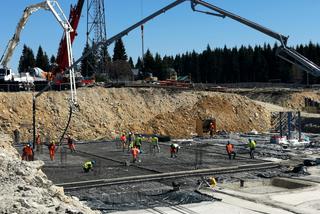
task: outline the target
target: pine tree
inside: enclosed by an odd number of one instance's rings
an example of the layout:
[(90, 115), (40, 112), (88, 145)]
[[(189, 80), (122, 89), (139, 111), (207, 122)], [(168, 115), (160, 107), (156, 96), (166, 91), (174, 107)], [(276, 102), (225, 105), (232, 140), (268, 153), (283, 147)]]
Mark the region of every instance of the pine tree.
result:
[(56, 63), (56, 59), (54, 55), (53, 54), (50, 58), (50, 64), (51, 66), (55, 64)]
[(168, 70), (166, 69), (165, 69), (163, 64), (162, 59), (159, 53), (156, 53), (154, 60), (154, 68), (153, 75), (157, 77), (159, 78), (157, 79), (163, 80), (167, 79), (167, 75), (168, 76), (166, 71)]
[(19, 73), (26, 72), (31, 68), (35, 67), (35, 60), (34, 55), (32, 49), (24, 45), (23, 48), (22, 54), (19, 61), (18, 71)]
[(135, 65), (136, 70), (137, 69), (142, 70), (142, 62), (140, 58), (141, 57), (138, 57), (137, 62)]
[(45, 71), (49, 69), (49, 60), (47, 54), (43, 52), (43, 50), (41, 46), (39, 46), (38, 51), (36, 57), (35, 63), (36, 67), (38, 67)]
[(132, 57), (130, 57), (128, 62), (129, 62), (130, 67), (133, 68), (134, 68), (133, 60)]
[[(97, 64), (97, 61), (96, 56), (94, 52), (91, 52), (88, 56), (82, 59), (81, 64), (81, 74), (86, 77), (90, 77), (95, 73), (95, 69)], [(89, 44), (86, 44), (86, 45), (83, 51), (83, 55), (91, 51), (91, 48)]]
[(153, 73), (154, 69), (155, 62), (152, 54), (150, 50), (148, 49), (145, 54), (144, 57), (144, 65), (143, 72), (145, 76), (146, 74), (147, 73)]
[(128, 58), (126, 52), (124, 45), (122, 41), (122, 39), (118, 39), (120, 40), (117, 40), (115, 44), (113, 57), (112, 59), (113, 61), (122, 60), (127, 61)]

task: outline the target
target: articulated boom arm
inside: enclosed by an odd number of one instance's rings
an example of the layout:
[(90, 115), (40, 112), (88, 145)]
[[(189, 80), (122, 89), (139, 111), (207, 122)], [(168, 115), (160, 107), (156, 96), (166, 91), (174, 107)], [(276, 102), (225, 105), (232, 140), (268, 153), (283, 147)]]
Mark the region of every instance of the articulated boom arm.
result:
[[(57, 73), (61, 73), (65, 71), (69, 66), (67, 48), (67, 44), (65, 35), (64, 34), (60, 42), (56, 61), (58, 66), (53, 72), (54, 76)], [(74, 40), (76, 35), (76, 31), (78, 26), (82, 11), (82, 10), (85, 0), (78, 0), (78, 2), (76, 6), (71, 5), (69, 18), (69, 22), (74, 31), (70, 33), (71, 44), (72, 44)]]
[(21, 32), (26, 24), (29, 18), (32, 14), (40, 9), (44, 9), (47, 10), (49, 9), (47, 4), (46, 2), (42, 2), (37, 4), (36, 4), (26, 7), (21, 18), (17, 25), (15, 32), (12, 38), (8, 43), (5, 51), (0, 61), (1, 61), (1, 65), (6, 68), (8, 67), (8, 63), (9, 63), (12, 57), (14, 51), (16, 47), (20, 41), (20, 36)]
[[(64, 30), (66, 41), (68, 60), (68, 67), (71, 67), (73, 59), (72, 51), (72, 47), (71, 36), (70, 37), (71, 32), (75, 32), (74, 31), (68, 20), (62, 10), (60, 6), (56, 0), (51, 0), (53, 1), (46, 0), (47, 4), (53, 14), (57, 20)], [(70, 103), (71, 106), (76, 106), (77, 104), (76, 86), (75, 81), (74, 68), (69, 69), (70, 89), (70, 94), (71, 98)]]
[[(26, 24), (30, 16), (33, 13), (40, 9), (50, 10), (56, 19), (62, 27), (64, 29), (64, 33), (66, 38), (67, 49), (68, 61), (68, 67), (71, 67), (73, 58), (72, 53), (71, 40), (70, 33), (74, 31), (68, 20), (64, 14), (60, 6), (56, 0), (46, 0), (46, 1), (26, 7), (24, 11), (23, 15), (18, 24), (14, 35), (8, 44), (5, 52), (1, 59), (1, 65), (6, 68), (8, 67), (8, 63), (11, 59), (14, 51), (20, 40), (20, 35), (22, 30)], [(72, 68), (68, 70), (70, 75), (71, 99), (71, 104), (73, 105), (77, 103), (76, 90), (75, 82), (74, 69)]]
[[(123, 31), (119, 33), (107, 40), (99, 42), (94, 45), (91, 50), (86, 53), (73, 64), (69, 69), (71, 69), (81, 62), (85, 58), (92, 52), (96, 50), (99, 46), (103, 45), (108, 46), (117, 40), (126, 35), (133, 30), (144, 24), (154, 18), (162, 14), (178, 5), (187, 1), (191, 1), (191, 7), (194, 11), (216, 16), (223, 17), (223, 18), (228, 17), (252, 28), (278, 40), (282, 44), (278, 51), (277, 55), (283, 59), (299, 67), (309, 73), (315, 76), (320, 76), (320, 67), (305, 57), (298, 53), (294, 50), (289, 48), (286, 46), (288, 38), (281, 34), (273, 31), (256, 23), (220, 8), (201, 0), (176, 0), (176, 1), (157, 11), (133, 25)], [(210, 9), (218, 13), (207, 12), (196, 9), (197, 4)]]
[(198, 5), (201, 5), (208, 8), (218, 12), (220, 16), (225, 16), (235, 20), (254, 29), (263, 33), (280, 41), (281, 45), (277, 51), (277, 55), (284, 60), (297, 66), (303, 70), (307, 72), (316, 77), (320, 76), (320, 67), (302, 55), (297, 52), (293, 49), (286, 46), (287, 44), (288, 37), (282, 35), (260, 25), (232, 13), (224, 10), (208, 3), (201, 0), (191, 0), (191, 4), (193, 11), (198, 11), (194, 8)]

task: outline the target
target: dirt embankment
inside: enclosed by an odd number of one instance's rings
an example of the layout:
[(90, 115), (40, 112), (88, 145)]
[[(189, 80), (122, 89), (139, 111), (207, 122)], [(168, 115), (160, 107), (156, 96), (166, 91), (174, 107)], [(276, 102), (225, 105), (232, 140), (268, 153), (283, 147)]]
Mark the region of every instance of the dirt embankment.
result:
[(55, 186), (40, 169), (45, 164), (41, 161), (36, 161), (30, 162), (22, 161), (17, 152), (11, 145), (12, 141), (7, 135), (0, 134), (0, 166), (2, 170), (0, 172), (0, 206), (1, 210), (0, 213), (68, 213), (72, 214), (79, 213), (86, 213), (90, 214), (99, 213), (93, 211), (80, 202), (75, 198), (64, 195), (63, 188)]
[[(243, 96), (232, 94), (213, 92), (202, 92), (159, 89), (115, 88), (108, 88), (97, 87), (93, 88), (85, 88), (78, 90), (78, 100), (80, 107), (80, 111), (76, 112), (73, 116), (69, 131), (76, 139), (89, 140), (93, 140), (101, 138), (110, 138), (112, 130), (129, 130), (141, 133), (157, 133), (174, 137), (188, 137), (195, 133), (196, 124), (196, 120), (211, 117), (217, 118), (217, 126), (218, 130), (234, 131), (250, 131), (253, 129), (260, 131), (268, 131), (270, 123), (270, 113), (262, 106)], [(32, 140), (32, 93), (21, 92), (19, 93), (0, 93), (0, 107), (1, 111), (0, 118), (2, 130), (11, 134), (16, 129), (20, 129), (22, 141), (28, 140)], [(37, 127), (42, 136), (49, 134), (52, 139), (57, 139), (61, 134), (66, 124), (68, 116), (68, 92), (49, 92), (42, 95), (37, 101)]]
[(262, 90), (252, 90), (249, 92), (242, 92), (238, 94), (244, 95), (250, 98), (251, 99), (274, 104), (277, 105), (290, 109), (303, 111), (305, 107), (305, 98), (318, 102), (320, 102), (320, 94), (319, 90), (302, 91), (296, 90), (289, 90), (266, 89)]

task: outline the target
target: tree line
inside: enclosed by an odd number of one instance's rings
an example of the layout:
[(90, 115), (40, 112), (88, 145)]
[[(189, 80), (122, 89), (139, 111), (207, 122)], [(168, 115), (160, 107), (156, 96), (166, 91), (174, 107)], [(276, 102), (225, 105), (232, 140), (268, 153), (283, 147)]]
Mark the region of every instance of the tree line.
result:
[[(136, 63), (133, 62), (132, 58), (127, 56), (124, 44), (120, 38), (115, 44), (112, 58), (108, 55), (107, 48), (93, 52), (86, 58), (81, 61), (80, 69), (83, 76), (90, 76), (94, 75), (97, 67), (100, 62), (106, 65), (106, 72), (109, 79), (114, 80), (122, 79), (133, 76), (132, 69), (134, 68), (140, 71), (139, 78), (144, 78), (151, 74), (161, 80), (167, 79), (174, 68), (179, 76), (189, 76), (192, 82), (201, 83), (228, 83), (251, 82), (273, 82), (290, 83), (294, 82), (307, 83), (307, 76), (305, 72), (276, 56), (276, 52), (278, 48), (277, 44), (272, 45), (268, 44), (253, 46), (245, 46), (229, 48), (225, 47), (221, 48), (212, 48), (208, 45), (206, 49), (199, 53), (193, 51), (173, 56), (162, 56), (158, 53), (154, 54), (148, 49), (143, 57), (139, 57)], [(39, 47), (36, 57), (34, 57), (32, 50), (25, 45), (19, 63), (19, 72), (27, 71), (27, 68), (35, 66), (47, 71), (54, 65), (55, 61), (54, 55), (48, 60), (47, 54)], [(297, 45), (294, 49), (317, 64), (320, 65), (320, 44), (310, 43), (306, 45)], [(320, 83), (320, 79), (309, 75), (309, 83)], [(91, 49), (93, 45), (87, 44), (83, 51), (84, 54)]]
[[(173, 68), (179, 76), (190, 76), (193, 82), (202, 83), (229, 83), (252, 82), (263, 82), (300, 83), (306, 83), (307, 79), (306, 73), (295, 66), (285, 61), (277, 56), (276, 52), (279, 46), (275, 43), (272, 47), (269, 43), (262, 46), (245, 46), (229, 48), (226, 47), (213, 49), (208, 45), (206, 49), (200, 53), (193, 51), (182, 54), (178, 54), (174, 56), (166, 56), (162, 57), (157, 53), (153, 56), (149, 49), (144, 56), (143, 68), (141, 58), (138, 58), (135, 67), (151, 73), (160, 79), (164, 79), (168, 77), (168, 68)], [(320, 45), (311, 43), (307, 45), (300, 45), (293, 48), (298, 52), (317, 64), (320, 65)], [(309, 83), (320, 83), (320, 79), (309, 75)]]

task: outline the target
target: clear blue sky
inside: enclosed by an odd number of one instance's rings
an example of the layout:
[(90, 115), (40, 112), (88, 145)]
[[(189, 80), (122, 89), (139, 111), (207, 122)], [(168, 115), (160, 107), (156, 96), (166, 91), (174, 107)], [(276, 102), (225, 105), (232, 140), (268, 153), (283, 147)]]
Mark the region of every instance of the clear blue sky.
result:
[[(145, 47), (150, 49), (152, 53), (158, 52), (162, 55), (173, 55), (193, 50), (200, 51), (204, 50), (208, 44), (213, 48), (226, 46), (231, 47), (245, 45), (253, 45), (267, 43), (274, 44), (276, 40), (228, 18), (224, 19), (194, 12), (190, 9), (190, 4), (186, 2), (151, 21), (145, 25)], [(320, 0), (206, 0), (210, 3), (258, 23), (284, 35), (290, 35), (288, 45), (305, 44), (310, 42), (319, 43), (320, 39)], [(10, 64), (13, 69), (17, 68), (23, 44), (27, 45), (33, 49), (35, 54), (40, 44), (49, 56), (57, 53), (58, 45), (62, 35), (62, 30), (50, 12), (46, 11), (37, 11), (30, 19), (22, 33), (20, 43), (14, 54)], [(112, 36), (149, 14), (174, 1), (175, 0), (105, 0), (107, 28), (108, 37)], [(23, 11), (26, 6), (40, 2), (36, 0), (12, 0), (8, 1), (1, 1), (1, 16), (0, 27), (1, 31), (0, 40), (0, 50), (1, 56), (8, 41), (12, 36), (17, 23), (21, 16)], [(123, 38), (128, 55), (135, 60), (141, 55), (141, 47), (140, 30), (138, 29)], [(86, 39), (86, 16), (85, 9), (79, 25), (78, 36), (73, 46), (75, 59), (80, 58)], [(59, 2), (68, 17), (70, 4), (75, 4), (78, 0), (60, 0)], [(113, 46), (110, 46), (109, 51), (112, 56)]]

